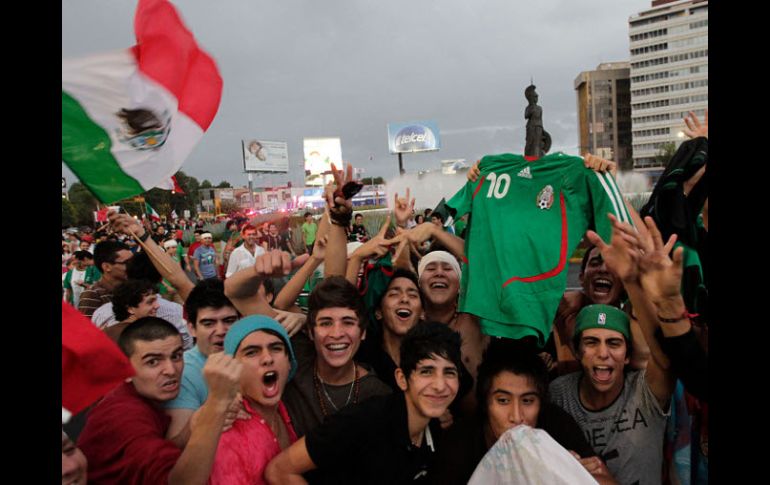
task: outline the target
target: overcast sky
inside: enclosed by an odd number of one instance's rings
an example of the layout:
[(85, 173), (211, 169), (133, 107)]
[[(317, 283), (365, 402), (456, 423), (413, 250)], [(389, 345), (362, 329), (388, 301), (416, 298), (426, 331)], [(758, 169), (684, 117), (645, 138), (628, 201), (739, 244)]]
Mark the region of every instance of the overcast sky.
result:
[[(398, 169), (397, 156), (388, 154), (386, 123), (432, 120), (440, 127), (441, 151), (403, 155), (406, 172), (440, 167), (440, 159), (477, 159), (489, 153), (523, 153), (526, 99), (523, 94), (532, 77), (538, 92), (545, 128), (553, 138), (553, 150), (577, 154), (576, 97), (572, 82), (581, 71), (595, 69), (599, 63), (628, 60), (628, 17), (651, 7), (651, 0), (462, 0), (375, 0), (178, 0), (173, 2), (201, 46), (215, 58), (224, 81), (223, 97), (216, 119), (182, 167), (186, 173), (216, 184), (225, 179), (237, 187), (247, 184), (241, 152), (242, 138), (287, 141), (291, 163), (289, 176), (265, 176), (254, 185), (285, 184), (287, 180), (302, 186), (302, 141), (304, 137), (341, 137), (343, 159), (365, 169), (365, 176), (396, 177)], [(72, 57), (128, 47), (134, 43), (133, 20), (136, 0), (67, 0), (62, 3), (62, 57)], [(62, 173), (71, 185), (75, 178), (62, 163)]]

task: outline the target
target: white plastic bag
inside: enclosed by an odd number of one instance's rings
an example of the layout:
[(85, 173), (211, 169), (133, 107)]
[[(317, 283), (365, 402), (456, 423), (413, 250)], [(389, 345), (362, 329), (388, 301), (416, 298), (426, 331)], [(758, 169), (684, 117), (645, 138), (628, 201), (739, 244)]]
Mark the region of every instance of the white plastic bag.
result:
[(507, 484), (516, 485), (533, 484), (556, 485), (594, 485), (598, 483), (571, 454), (543, 430), (520, 425), (505, 432), (479, 463), (468, 483), (470, 485), (486, 485)]

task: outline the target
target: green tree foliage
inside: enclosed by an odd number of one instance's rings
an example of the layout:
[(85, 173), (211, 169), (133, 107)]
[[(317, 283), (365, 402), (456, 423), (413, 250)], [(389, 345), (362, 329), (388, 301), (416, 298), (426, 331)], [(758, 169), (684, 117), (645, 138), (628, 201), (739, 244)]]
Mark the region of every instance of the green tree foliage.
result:
[(212, 184), (209, 180), (205, 179), (204, 181), (200, 183), (200, 187), (199, 188), (203, 189), (208, 188), (212, 188)]
[(220, 206), (222, 214), (223, 213), (230, 215), (242, 209), (235, 201), (227, 200), (222, 200)]
[(230, 188), (232, 187), (230, 183), (226, 181), (223, 181), (219, 183), (216, 188)]
[(671, 159), (673, 157), (677, 150), (676, 144), (673, 142), (668, 142), (661, 145), (658, 152), (655, 156), (656, 164), (664, 167), (667, 166)]
[(77, 216), (75, 208), (71, 202), (67, 199), (63, 197), (62, 200), (62, 228), (71, 227), (76, 225), (76, 218)]
[(176, 176), (177, 182), (185, 193), (183, 194), (175, 194), (172, 198), (172, 207), (177, 213), (179, 217), (183, 217), (184, 210), (190, 210), (192, 217), (197, 214), (197, 207), (200, 202), (200, 196), (198, 190), (200, 185), (197, 178), (188, 175), (181, 171), (177, 171)]
[(97, 208), (97, 200), (83, 184), (79, 182), (75, 182), (70, 188), (68, 195), (75, 212), (75, 221), (77, 225), (93, 225), (94, 221), (93, 213)]

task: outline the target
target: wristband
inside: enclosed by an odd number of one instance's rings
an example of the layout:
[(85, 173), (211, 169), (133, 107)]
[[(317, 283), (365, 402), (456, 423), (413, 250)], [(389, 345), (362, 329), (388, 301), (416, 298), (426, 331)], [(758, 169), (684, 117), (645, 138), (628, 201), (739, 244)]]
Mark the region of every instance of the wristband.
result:
[(146, 241), (149, 237), (149, 233), (150, 232), (146, 231), (145, 232), (142, 236), (138, 237), (138, 240), (142, 242), (146, 242)]
[(679, 317), (675, 318), (664, 318), (659, 315), (657, 315), (658, 320), (662, 323), (668, 323), (670, 324), (677, 323), (681, 321), (690, 319), (698, 316), (698, 314), (690, 314), (685, 310)]

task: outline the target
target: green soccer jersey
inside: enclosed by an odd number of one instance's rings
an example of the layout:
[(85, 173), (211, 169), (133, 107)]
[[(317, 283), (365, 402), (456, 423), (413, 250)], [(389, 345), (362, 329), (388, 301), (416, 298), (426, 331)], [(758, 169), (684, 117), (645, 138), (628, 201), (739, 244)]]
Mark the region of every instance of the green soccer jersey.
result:
[(456, 219), (471, 211), (465, 238), (466, 261), (462, 273), (459, 310), (479, 316), (482, 331), (487, 335), (517, 339), (536, 335), (541, 347), (545, 343), (561, 297), (566, 287), (568, 258), (574, 251), (588, 228), (593, 228), (606, 241), (610, 240), (611, 226), (606, 214), (612, 213), (621, 221), (632, 223), (614, 178), (608, 173), (598, 173), (585, 167), (581, 157), (555, 153), (531, 162), (521, 155), (505, 154), (483, 157), (479, 166), (481, 173), (478, 182), (468, 182), (447, 204)]

